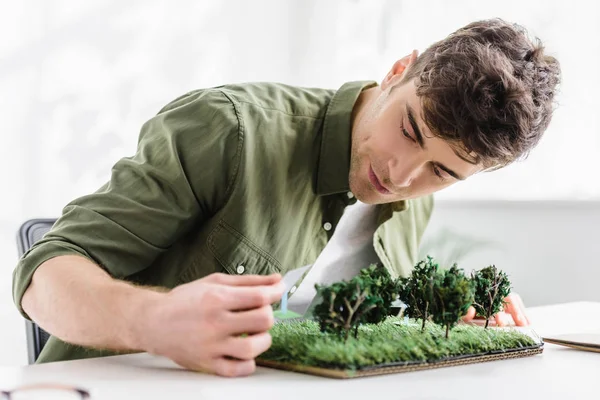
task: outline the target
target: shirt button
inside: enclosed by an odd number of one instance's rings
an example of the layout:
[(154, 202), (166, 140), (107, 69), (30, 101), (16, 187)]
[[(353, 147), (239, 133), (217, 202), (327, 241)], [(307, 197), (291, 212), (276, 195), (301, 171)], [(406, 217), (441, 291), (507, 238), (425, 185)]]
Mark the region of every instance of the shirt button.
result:
[(243, 274), (245, 270), (245, 267), (244, 266), (240, 264), (237, 268), (236, 271), (239, 274)]
[(323, 227), (326, 231), (330, 231), (332, 228), (332, 224), (328, 222), (324, 223)]
[(289, 292), (292, 294), (296, 291), (297, 287), (295, 286), (293, 286), (290, 290)]
[(347, 192), (347, 196), (350, 200), (351, 199), (354, 197), (354, 194), (351, 192)]

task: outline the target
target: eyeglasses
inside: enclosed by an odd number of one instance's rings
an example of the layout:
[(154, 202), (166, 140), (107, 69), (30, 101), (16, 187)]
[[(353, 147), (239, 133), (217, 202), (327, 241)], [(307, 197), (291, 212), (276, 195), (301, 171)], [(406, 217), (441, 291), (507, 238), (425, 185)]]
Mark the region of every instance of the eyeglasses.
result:
[(90, 392), (84, 389), (72, 386), (56, 384), (35, 384), (29, 385), (21, 386), (9, 391), (4, 391), (0, 390), (0, 399), (9, 400), (85, 400), (90, 399)]

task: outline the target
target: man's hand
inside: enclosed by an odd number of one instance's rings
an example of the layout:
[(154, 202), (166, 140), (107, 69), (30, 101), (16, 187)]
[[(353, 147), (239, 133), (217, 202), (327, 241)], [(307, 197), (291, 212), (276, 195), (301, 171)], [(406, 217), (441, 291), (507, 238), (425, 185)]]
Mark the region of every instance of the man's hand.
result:
[[(526, 310), (521, 297), (517, 294), (511, 294), (505, 298), (504, 309), (490, 319), (489, 326), (507, 326), (511, 325), (522, 326), (528, 326), (530, 322), (526, 314)], [(485, 323), (485, 319), (475, 318), (476, 310), (472, 307), (470, 307), (466, 315), (462, 318), (463, 322), (472, 323), (483, 326)]]
[(246, 276), (237, 276), (216, 273), (199, 280), (177, 287), (168, 293), (156, 298), (140, 318), (148, 319), (141, 326), (140, 336), (144, 337), (141, 347), (148, 352), (168, 357), (185, 368), (226, 376), (240, 376), (252, 374), (256, 368), (254, 359), (271, 346), (271, 337), (268, 330), (275, 324), (271, 304), (281, 299), (284, 289), (284, 285), (279, 274), (267, 276), (250, 275)]

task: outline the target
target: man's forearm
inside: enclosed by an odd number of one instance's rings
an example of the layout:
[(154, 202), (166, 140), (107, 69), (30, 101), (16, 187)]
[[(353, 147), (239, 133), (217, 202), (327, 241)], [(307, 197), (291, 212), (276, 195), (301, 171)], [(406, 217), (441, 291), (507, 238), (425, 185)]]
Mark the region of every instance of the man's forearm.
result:
[(121, 351), (145, 351), (143, 341), (145, 315), (148, 305), (164, 294), (154, 290), (139, 287), (114, 279), (98, 266), (85, 258), (77, 256), (61, 256), (46, 261), (35, 272), (31, 283), (22, 300), (22, 306), (27, 314), (46, 331), (66, 342), (83, 346)]

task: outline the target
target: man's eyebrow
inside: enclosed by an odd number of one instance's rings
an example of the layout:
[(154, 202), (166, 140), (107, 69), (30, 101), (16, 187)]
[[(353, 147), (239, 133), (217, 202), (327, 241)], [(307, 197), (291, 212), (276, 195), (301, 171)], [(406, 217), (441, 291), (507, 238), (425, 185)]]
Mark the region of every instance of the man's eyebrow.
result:
[[(414, 116), (414, 113), (410, 105), (406, 104), (406, 110), (410, 125), (415, 133), (416, 139), (419, 145), (422, 149), (426, 148), (422, 134)], [(463, 181), (467, 178), (460, 175), (449, 168), (440, 163), (436, 162), (435, 163), (436, 166), (444, 171), (454, 178)]]
[(422, 134), (416, 121), (412, 108), (407, 103), (406, 108), (406, 110), (409, 122), (414, 132), (415, 132), (416, 140), (419, 145), (422, 149), (425, 149), (425, 145)]
[(443, 170), (451, 176), (459, 180), (464, 181), (466, 178), (458, 174), (449, 168), (437, 162), (435, 162), (435, 165), (439, 168)]
[[(422, 134), (414, 116), (414, 113), (410, 105), (406, 104), (406, 110), (409, 122), (415, 134), (416, 140), (419, 145), (422, 149), (426, 148)], [(435, 162), (435, 165), (439, 168), (443, 170), (447, 173), (454, 178), (462, 181), (466, 179), (466, 178), (460, 175), (442, 164)]]

